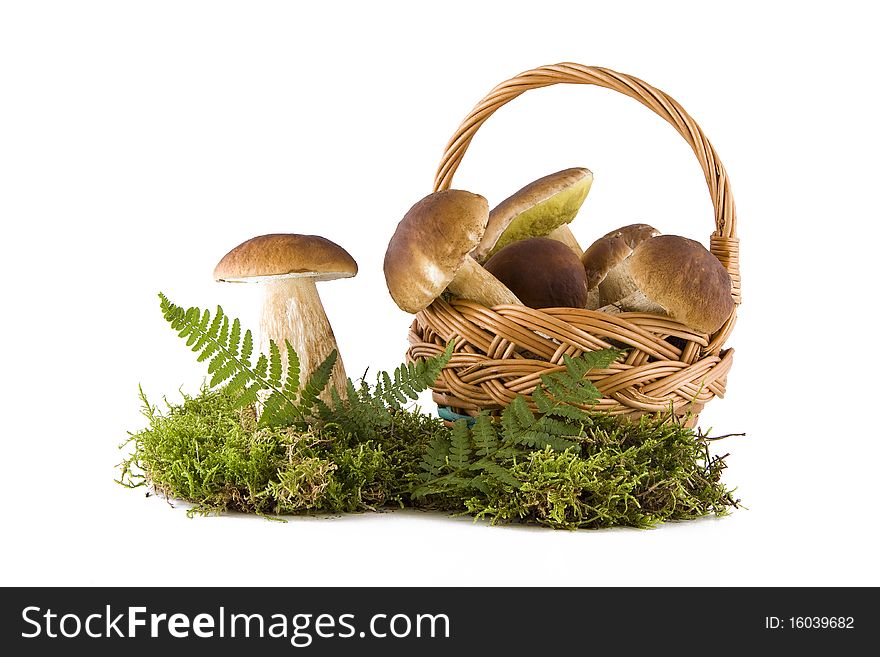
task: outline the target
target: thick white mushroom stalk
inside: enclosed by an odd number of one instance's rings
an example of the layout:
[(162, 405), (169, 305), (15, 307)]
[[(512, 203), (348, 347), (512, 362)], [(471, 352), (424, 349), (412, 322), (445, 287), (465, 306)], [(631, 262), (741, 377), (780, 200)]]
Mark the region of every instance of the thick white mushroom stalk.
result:
[(270, 339), (280, 348), (284, 368), (287, 363), (286, 342), (290, 343), (298, 356), (300, 364), (300, 386), (304, 385), (311, 373), (333, 350), (337, 350), (337, 358), (332, 371), (330, 385), (319, 395), (324, 402), (330, 403), (330, 387), (335, 387), (344, 399), (347, 377), (343, 363), (333, 331), (325, 312), (316, 287), (314, 276), (294, 276), (265, 280), (263, 284), (265, 294), (261, 318), (261, 346), (264, 353), (268, 353)]

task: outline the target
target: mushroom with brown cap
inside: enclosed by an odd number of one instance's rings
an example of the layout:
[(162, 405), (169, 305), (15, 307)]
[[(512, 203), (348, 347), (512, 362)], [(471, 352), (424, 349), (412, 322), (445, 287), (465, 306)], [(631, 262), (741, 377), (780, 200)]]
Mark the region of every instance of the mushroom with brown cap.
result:
[[(261, 349), (267, 353), (270, 340), (278, 346), (286, 368), (286, 345), (288, 341), (299, 357), (301, 385), (311, 373), (334, 349), (338, 353), (331, 375), (331, 383), (341, 394), (346, 389), (347, 379), (334, 334), (321, 302), (315, 282), (355, 276), (358, 270), (357, 264), (347, 251), (333, 242), (319, 236), (292, 234), (269, 234), (252, 238), (237, 246), (223, 257), (214, 270), (214, 280), (226, 282), (261, 283), (264, 289), (260, 328)], [(329, 402), (329, 388), (322, 393), (322, 398)]]
[(730, 275), (718, 259), (699, 242), (675, 235), (662, 235), (641, 242), (618, 267), (618, 273), (631, 291), (627, 295), (612, 302), (607, 310), (614, 312), (646, 312), (666, 315), (695, 330), (709, 334), (715, 333), (730, 316), (734, 309)]
[(478, 244), (484, 233), (489, 213), (487, 200), (482, 196), (461, 190), (446, 190), (430, 194), (415, 204), (399, 223), (387, 247), (383, 267), (388, 289), (396, 304), (406, 312), (418, 313), (429, 305), (447, 289), (454, 295), (489, 307), (502, 304), (522, 304), (512, 292), (470, 257), (469, 253)]
[(583, 251), (567, 225), (573, 220), (587, 196), (593, 180), (593, 175), (587, 168), (570, 168), (543, 177), (530, 183), (500, 203), (491, 211), (484, 236), (471, 255), (479, 262), (483, 262), (508, 244), (518, 240), (533, 237), (550, 237), (567, 244), (579, 258)]
[(659, 235), (660, 231), (648, 224), (638, 223), (621, 227), (607, 233), (603, 238), (618, 237), (622, 239), (632, 248), (645, 240)]
[(611, 231), (593, 243), (583, 254), (582, 260), (587, 276), (590, 293), (586, 308), (596, 309), (623, 298), (634, 291), (631, 286), (627, 277), (618, 269), (638, 244), (659, 234), (658, 230), (647, 224), (632, 224)]
[(524, 304), (532, 308), (568, 307), (583, 308), (587, 300), (587, 279), (583, 265), (573, 251), (562, 242), (545, 237), (535, 237), (512, 242), (493, 255), (484, 265), (486, 269), (513, 291)]

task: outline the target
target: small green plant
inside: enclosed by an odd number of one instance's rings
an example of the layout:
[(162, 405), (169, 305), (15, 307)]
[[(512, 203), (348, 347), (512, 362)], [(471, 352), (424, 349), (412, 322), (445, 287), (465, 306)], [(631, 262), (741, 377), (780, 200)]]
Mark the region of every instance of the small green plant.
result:
[(624, 353), (618, 350), (607, 349), (588, 353), (578, 358), (564, 357), (565, 370), (541, 376), (541, 385), (531, 394), (538, 413), (533, 412), (522, 396), (517, 396), (502, 412), (499, 423), (492, 422), (486, 414), (478, 415), (471, 429), (463, 418), (456, 421), (448, 437), (440, 436), (430, 445), (423, 462), (422, 485), (415, 490), (416, 496), (443, 493), (447, 494), (469, 488), (485, 492), (494, 478), (516, 487), (518, 481), (503, 464), (522, 457), (531, 451), (547, 449), (558, 452), (578, 448), (577, 440), (583, 436), (585, 428), (594, 422), (588, 410), (601, 396), (588, 377), (589, 371), (596, 368), (606, 368)]
[(387, 426), (390, 421), (389, 409), (399, 409), (433, 383), (451, 356), (453, 344), (436, 357), (401, 365), (391, 375), (381, 371), (373, 388), (364, 383), (358, 389), (349, 379), (345, 400), (334, 391), (331, 406), (318, 399), (327, 386), (337, 355), (333, 350), (311, 374), (301, 390), (299, 381), (300, 367), (297, 355), (290, 344), (286, 343), (287, 371), (282, 381), (282, 364), (279, 347), (273, 341), (269, 341), (269, 355), (259, 354), (256, 363), (252, 363), (253, 337), (250, 329), (242, 333), (240, 321), (236, 318), (231, 321), (219, 305), (212, 318), (210, 310), (193, 307), (185, 309), (172, 303), (164, 294), (159, 293), (160, 307), (165, 318), (198, 357), (199, 363), (208, 360), (209, 388), (223, 386), (235, 405), (241, 408), (256, 403), (261, 392), (269, 393), (262, 405), (259, 422), (261, 426), (275, 426), (306, 425), (315, 414), (324, 421), (344, 424), (354, 430), (370, 431), (377, 426)]
[[(318, 397), (329, 382), (335, 352), (329, 355), (300, 390), (298, 358), (289, 345), (285, 377), (276, 344), (253, 361), (253, 337), (218, 307), (214, 315), (198, 308), (183, 309), (159, 294), (163, 315), (202, 361), (209, 361), (209, 377), (198, 394), (161, 411), (140, 394), (148, 427), (129, 436), (133, 451), (121, 465), (120, 483), (130, 487), (148, 486), (170, 499), (182, 499), (194, 505), (189, 513), (210, 513), (234, 510), (276, 517), (288, 514), (358, 512), (391, 504), (462, 513), (497, 522), (532, 522), (556, 528), (647, 527), (663, 521), (693, 518), (711, 513), (722, 515), (738, 502), (720, 481), (725, 457), (710, 457), (707, 437), (684, 427), (671, 417), (624, 421), (591, 411), (600, 394), (588, 377), (592, 369), (607, 367), (624, 353), (611, 349), (565, 359), (565, 369), (542, 377), (531, 407), (522, 396), (514, 399), (497, 419), (484, 414), (449, 425), (407, 406), (434, 381), (451, 356), (453, 344), (436, 357), (400, 366), (392, 373), (379, 372), (374, 385), (348, 380), (344, 396), (332, 390), (329, 404)], [(257, 400), (262, 398), (261, 415), (257, 420)]]
[(261, 514), (275, 518), (289, 514), (338, 513), (374, 510), (387, 505), (409, 505), (409, 489), (426, 446), (438, 432), (446, 431), (441, 421), (420, 413), (390, 411), (390, 423), (381, 433), (381, 440), (364, 439), (333, 424), (304, 427), (258, 426), (253, 406), (238, 408), (236, 400), (225, 388), (211, 389), (205, 384), (196, 396), (185, 395), (181, 404), (165, 403), (165, 409), (150, 403), (141, 390), (142, 411), (148, 426), (130, 435), (125, 444), (132, 451), (120, 466), (120, 483), (129, 488), (149, 488), (170, 500), (182, 500), (192, 505), (189, 514), (210, 514), (232, 511)]

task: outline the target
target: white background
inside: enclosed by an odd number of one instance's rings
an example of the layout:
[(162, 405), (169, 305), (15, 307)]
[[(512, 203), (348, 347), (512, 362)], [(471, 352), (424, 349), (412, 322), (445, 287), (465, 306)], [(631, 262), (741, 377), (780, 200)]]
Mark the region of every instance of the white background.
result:
[[(539, 2), (526, 3), (53, 2), (0, 3), (0, 243), (2, 247), (2, 451), (0, 455), (0, 584), (197, 585), (878, 585), (877, 545), (876, 294), (877, 159), (876, 36), (865, 3)], [(196, 390), (205, 372), (159, 315), (156, 293), (161, 290), (181, 305), (220, 305), (255, 328), (258, 289), (213, 283), (210, 272), (221, 255), (246, 238), (269, 232), (319, 233), (345, 246), (361, 265), (358, 277), (320, 287), (350, 375), (394, 366), (403, 358), (409, 319), (387, 296), (381, 269), (386, 243), (403, 212), (429, 191), (443, 147), (466, 112), (495, 84), (523, 70), (563, 60), (603, 66), (636, 75), (673, 95), (702, 126), (726, 164), (739, 208), (744, 304), (730, 345), (737, 349), (726, 398), (711, 402), (700, 419), (703, 428), (749, 434), (717, 445), (730, 455), (725, 480), (748, 507), (726, 518), (665, 525), (656, 529), (566, 532), (485, 524), (418, 511), (297, 519), (284, 524), (240, 516), (188, 519), (183, 509), (114, 484), (126, 432), (141, 428), (137, 384), (155, 401)], [(702, 174), (689, 148), (670, 126), (632, 100), (602, 89), (566, 86), (530, 92), (496, 113), (477, 136), (453, 185), (483, 194), (494, 204), (534, 178), (574, 165), (592, 168), (596, 183), (572, 229), (585, 244), (616, 226), (641, 220), (708, 243), (713, 217)]]

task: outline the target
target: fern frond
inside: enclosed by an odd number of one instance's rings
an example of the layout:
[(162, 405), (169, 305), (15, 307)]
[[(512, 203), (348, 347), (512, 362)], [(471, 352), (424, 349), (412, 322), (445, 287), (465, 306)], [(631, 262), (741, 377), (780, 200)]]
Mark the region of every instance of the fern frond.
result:
[(472, 469), (478, 469), (495, 479), (501, 482), (517, 488), (521, 487), (521, 482), (506, 468), (493, 461), (484, 459), (475, 463)]
[(534, 449), (543, 449), (548, 446), (554, 450), (561, 452), (573, 447), (577, 447), (577, 443), (554, 435), (548, 432), (539, 430), (527, 430), (520, 433), (516, 436), (516, 443), (530, 447)]
[(496, 430), (491, 421), (486, 415), (479, 415), (476, 419), (471, 431), (478, 456), (487, 456), (494, 453), (499, 447)]
[(280, 386), (281, 384), (282, 365), (281, 360), (280, 350), (274, 341), (270, 341), (269, 348), (269, 362), (268, 381), (271, 386), (276, 388)]
[(260, 383), (253, 383), (243, 389), (241, 393), (234, 401), (234, 405), (239, 408), (243, 408), (257, 402), (259, 392), (261, 389)]
[(302, 411), (307, 414), (311, 411), (317, 398), (326, 387), (330, 379), (333, 367), (337, 358), (337, 350), (332, 350), (328, 356), (320, 363), (310, 375), (300, 394), (299, 404)]
[(518, 442), (517, 438), (525, 431), (532, 427), (536, 421), (535, 416), (522, 396), (517, 396), (513, 400), (502, 412), (502, 421), (503, 433), (505, 440), (514, 443)]
[(279, 392), (274, 392), (269, 395), (264, 405), (260, 417), (259, 426), (285, 426), (293, 424), (302, 418), (302, 413), (298, 406), (285, 397)]
[(300, 381), (300, 364), (298, 356), (289, 341), (285, 340), (287, 356), (287, 375), (284, 387), (285, 391), (288, 393), (288, 397), (292, 399), (299, 389)]
[(582, 432), (582, 427), (571, 422), (567, 422), (556, 418), (551, 415), (544, 415), (533, 425), (539, 430), (554, 436), (567, 437), (578, 437)]
[(279, 394), (271, 394), (265, 401), (262, 406), (260, 420), (265, 425), (272, 426), (276, 426), (278, 417), (281, 415), (282, 408), (287, 401)]
[[(241, 325), (239, 319), (235, 318), (232, 323), (230, 330), (228, 342), (228, 350), (231, 357), (234, 358), (238, 356), (238, 351), (241, 346)], [(243, 356), (243, 360), (249, 359), (249, 353), (247, 356)]]
[(576, 367), (581, 371), (581, 377), (589, 371), (596, 369), (606, 369), (613, 363), (625, 355), (626, 351), (618, 349), (610, 348), (607, 349), (585, 352), (580, 356), (576, 358), (566, 355), (563, 358), (567, 368)]
[(346, 382), (344, 397), (331, 388), (329, 404), (319, 397), (328, 386), (337, 355), (334, 350), (311, 374), (303, 385), (300, 380), (302, 374), (299, 359), (290, 343), (286, 342), (286, 364), (277, 344), (269, 340), (268, 353), (259, 353), (254, 364), (254, 338), (251, 330), (244, 330), (239, 320), (227, 317), (219, 305), (215, 313), (194, 307), (185, 309), (172, 303), (160, 292), (160, 305), (165, 319), (194, 352), (199, 361), (208, 361), (209, 387), (224, 385), (239, 406), (251, 404), (262, 398), (260, 424), (276, 426), (308, 421), (317, 417), (321, 422), (337, 424), (341, 430), (367, 439), (375, 438), (379, 430), (392, 424), (392, 410), (400, 410), (434, 382), (451, 357), (454, 344), (450, 342), (442, 353), (437, 356), (401, 365), (391, 374), (381, 371), (372, 390), (364, 381), (359, 389), (350, 380)]
[(471, 448), (471, 433), (466, 419), (460, 419), (455, 421), (452, 428), (450, 440), (451, 442), (448, 459), (449, 463), (449, 467), (455, 471), (461, 470), (466, 468), (470, 462)]
[(450, 446), (449, 442), (443, 434), (438, 433), (433, 439), (429, 445), (422, 460), (422, 467), (429, 476), (438, 477), (443, 473), (447, 465), (447, 457), (449, 453)]
[(268, 371), (269, 360), (265, 354), (261, 353), (260, 352), (256, 365), (253, 370), (255, 379), (259, 380), (264, 382), (266, 388), (270, 388), (272, 387), (270, 383), (266, 378)]
[(253, 351), (253, 339), (251, 331), (247, 329), (244, 335), (241, 353), (239, 360), (246, 363), (249, 361)]
[(248, 329), (242, 337), (240, 320), (235, 319), (231, 322), (219, 305), (212, 317), (211, 311), (193, 307), (185, 309), (173, 304), (164, 294), (159, 293), (160, 307), (164, 317), (197, 356), (199, 362), (209, 360), (208, 373), (212, 375), (209, 385), (215, 387), (224, 384), (238, 406), (243, 407), (256, 402), (262, 390), (273, 391), (266, 403), (276, 394), (281, 398), (274, 400), (270, 417), (281, 416), (288, 418), (297, 411), (294, 399), (280, 386), (281, 372), (280, 353), (277, 346), (270, 341), (270, 357), (260, 353), (255, 366), (250, 362), (253, 351), (253, 335)]
[(576, 406), (564, 404), (556, 404), (546, 412), (546, 416), (561, 418), (587, 426), (591, 424), (592, 420), (587, 412)]
[(441, 371), (451, 357), (455, 342), (450, 342), (442, 354), (434, 357), (404, 364), (394, 370), (393, 377), (386, 372), (380, 372), (377, 376), (377, 381), (374, 388), (374, 397), (381, 400), (388, 406), (395, 409), (399, 409), (412, 400), (416, 400), (419, 394), (435, 382)]

